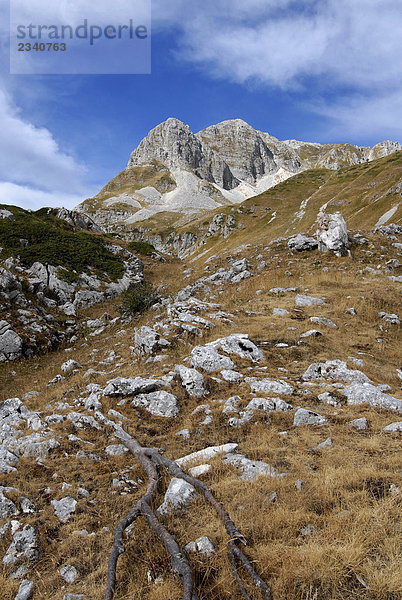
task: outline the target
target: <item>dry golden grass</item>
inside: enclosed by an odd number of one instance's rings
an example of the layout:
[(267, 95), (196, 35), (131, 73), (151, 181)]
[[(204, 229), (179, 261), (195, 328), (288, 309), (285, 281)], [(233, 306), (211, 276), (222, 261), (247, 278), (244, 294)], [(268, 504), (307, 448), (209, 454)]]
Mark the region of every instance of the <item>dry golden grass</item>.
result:
[[(286, 247), (269, 251), (266, 268), (249, 280), (214, 293), (223, 310), (235, 314), (234, 325), (219, 323), (200, 340), (177, 339), (165, 364), (146, 364), (142, 358), (134, 362), (131, 350), (134, 326), (149, 323), (156, 313), (149, 311), (131, 324), (109, 327), (100, 336), (81, 339), (70, 353), (63, 349), (38, 359), (0, 366), (0, 401), (36, 389), (41, 395), (27, 402), (28, 408), (51, 414), (57, 401), (73, 402), (89, 382), (102, 384), (116, 376), (160, 376), (188, 357), (192, 346), (235, 332), (247, 332), (256, 342), (267, 341), (265, 365), (254, 365), (252, 375), (288, 379), (296, 388), (291, 404), (316, 410), (328, 418), (326, 426), (293, 428), (293, 413), (257, 414), (251, 423), (239, 429), (229, 427), (220, 402), (239, 393), (245, 406), (253, 396), (247, 386), (221, 385), (208, 376), (210, 394), (200, 402), (189, 398), (176, 380), (171, 391), (177, 396), (181, 414), (174, 420), (160, 419), (127, 404), (119, 408), (115, 399), (102, 398), (104, 414), (112, 407), (128, 416), (128, 430), (146, 446), (164, 447), (167, 457), (176, 458), (213, 444), (237, 442), (241, 453), (253, 460), (264, 460), (286, 474), (283, 479), (261, 477), (250, 483), (240, 479), (238, 471), (216, 458), (205, 479), (248, 540), (247, 555), (271, 587), (274, 600), (398, 600), (402, 595), (400, 517), (402, 494), (391, 493), (391, 485), (402, 487), (399, 435), (384, 433), (383, 427), (398, 418), (395, 414), (361, 405), (336, 408), (320, 403), (316, 396), (327, 388), (310, 386), (311, 395), (301, 394), (300, 376), (314, 360), (364, 358), (363, 371), (376, 383), (387, 383), (397, 395), (400, 340), (400, 329), (388, 325), (381, 332), (378, 311), (398, 312), (400, 300), (393, 283), (383, 276), (376, 278), (360, 272), (367, 263), (363, 250), (355, 249), (353, 259), (306, 253), (292, 256)], [(34, 502), (39, 512), (23, 521), (32, 523), (40, 533), (41, 557), (29, 576), (36, 582), (34, 600), (61, 600), (66, 592), (83, 593), (86, 599), (102, 598), (114, 526), (142, 494), (144, 475), (131, 456), (109, 457), (104, 448), (116, 442), (112, 435), (90, 429), (77, 430), (69, 421), (52, 427), (62, 445), (45, 462), (47, 469), (28, 459), (21, 460), (17, 475), (1, 475), (1, 485), (13, 486)], [(212, 560), (190, 555), (201, 600), (242, 600), (232, 578), (226, 553), (227, 537), (212, 509), (200, 499), (183, 512), (167, 517), (166, 524), (181, 546), (206, 534), (217, 549)], [(116, 600), (175, 600), (181, 598), (180, 587), (172, 574), (166, 552), (140, 518), (127, 543), (127, 552), (120, 558)], [(182, 281), (183, 264), (175, 260), (163, 265), (147, 259), (147, 277), (155, 283), (165, 282), (170, 295), (203, 273), (204, 265), (198, 264), (191, 279)], [(294, 292), (277, 297), (268, 294), (271, 287), (296, 287), (312, 296), (326, 296), (327, 305), (295, 312)], [(69, 495), (77, 499), (78, 511), (64, 526), (56, 519), (49, 500)], [(60, 365), (70, 357), (80, 362), (84, 369), (53, 388), (46, 385), (60, 370)], [(200, 415), (190, 415), (199, 403), (210, 403), (214, 423), (200, 428)], [(75, 584), (65, 584), (57, 572), (66, 563), (75, 565), (80, 575)], [(6, 577), (5, 570), (0, 578), (4, 600), (13, 600), (19, 583)], [(136, 483), (126, 494), (112, 487), (112, 479), (124, 474)], [(339, 325), (337, 330), (317, 326), (309, 321), (311, 315), (326, 316)], [(316, 327), (325, 334), (296, 347), (301, 332)], [(362, 416), (368, 419), (369, 429), (361, 432), (347, 426), (350, 420)], [(99, 316), (106, 309), (115, 317), (116, 303), (89, 310), (85, 318)], [(74, 458), (80, 448), (100, 456), (101, 462)], [(108, 366), (97, 365), (114, 349), (121, 358)], [(87, 447), (67, 441), (71, 432), (94, 445)], [(318, 453), (312, 449), (329, 436), (334, 444)], [(193, 432), (188, 442), (174, 434), (186, 426)], [(272, 317), (273, 307), (287, 308), (288, 317)], [(254, 266), (259, 249), (251, 248), (244, 252)], [(82, 379), (82, 373), (90, 368), (106, 372)], [(6, 535), (0, 542), (0, 555), (4, 554), (11, 539)], [(239, 369), (248, 374), (249, 362), (235, 359)], [(314, 527), (311, 536), (303, 536), (300, 530), (310, 524)], [(79, 486), (91, 492), (88, 500), (78, 495)], [(73, 532), (84, 529), (95, 536), (81, 537)], [(216, 259), (216, 266), (228, 265), (225, 256)], [(345, 312), (352, 305), (358, 312), (357, 318)], [(289, 342), (289, 348), (276, 348), (275, 342)], [(300, 492), (294, 486), (298, 479), (305, 481)], [(62, 493), (63, 481), (74, 487)], [(275, 503), (270, 502), (273, 491), (278, 495)], [(258, 600), (258, 593), (250, 590), (251, 598)], [(369, 261), (373, 264), (380, 259), (376, 255)]]

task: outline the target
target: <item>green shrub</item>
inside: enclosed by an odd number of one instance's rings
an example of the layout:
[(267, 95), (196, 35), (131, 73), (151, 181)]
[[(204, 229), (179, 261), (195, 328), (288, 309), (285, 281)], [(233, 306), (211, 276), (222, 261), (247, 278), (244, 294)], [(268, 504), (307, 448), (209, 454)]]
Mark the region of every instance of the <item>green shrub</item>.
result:
[[(105, 239), (100, 235), (77, 230), (67, 222), (47, 214), (47, 209), (41, 209), (33, 214), (17, 207), (7, 206), (6, 208), (14, 214), (15, 220), (0, 219), (0, 245), (9, 256), (19, 256), (23, 266), (30, 267), (35, 261), (63, 267), (67, 271), (75, 271), (79, 274), (91, 268), (101, 277), (105, 272), (113, 281), (121, 278), (124, 273), (124, 266), (122, 258), (113, 254), (105, 245)], [(28, 239), (28, 246), (21, 248), (20, 238)]]
[(153, 285), (149, 284), (133, 284), (122, 296), (122, 305), (119, 307), (121, 312), (128, 312), (134, 314), (143, 312), (159, 301), (161, 297), (155, 289)]
[(79, 279), (79, 275), (73, 271), (69, 271), (61, 267), (57, 271), (57, 277), (62, 280), (70, 284), (76, 283)]
[(134, 242), (130, 242), (129, 247), (130, 250), (141, 255), (148, 256), (152, 255), (155, 251), (155, 250), (154, 246), (146, 242), (142, 241), (132, 241)]

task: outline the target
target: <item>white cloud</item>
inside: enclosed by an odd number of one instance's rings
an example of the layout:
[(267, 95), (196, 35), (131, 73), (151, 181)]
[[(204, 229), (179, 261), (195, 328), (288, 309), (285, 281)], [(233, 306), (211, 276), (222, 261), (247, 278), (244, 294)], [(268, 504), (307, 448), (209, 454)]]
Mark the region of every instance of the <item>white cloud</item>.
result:
[(400, 80), (401, 70), (400, 58), (402, 51), (402, 24), (400, 0), (309, 0), (305, 2), (260, 0), (249, 0), (245, 2), (238, 0), (207, 0), (197, 4), (180, 0), (154, 0), (154, 20), (160, 27), (173, 26), (181, 31), (181, 47), (180, 54), (182, 58), (203, 64), (217, 75), (240, 82), (250, 79), (283, 87), (293, 87), (304, 75), (319, 75), (331, 78), (333, 83), (369, 86), (375, 84), (395, 84)]
[[(153, 0), (155, 28), (169, 28), (177, 34), (177, 57), (182, 60), (192, 62), (214, 77), (245, 84), (251, 81), (270, 88), (310, 93), (317, 100), (306, 108), (332, 118), (333, 131), (362, 135), (367, 139), (401, 136), (402, 76), (402, 17), (400, 0), (306, 0), (302, 1), (282, 0), (205, 0), (201, 3), (193, 3), (186, 0)], [(319, 97), (334, 98), (327, 107), (317, 103)]]
[(5, 204), (19, 206), (26, 209), (36, 210), (42, 207), (60, 207), (73, 208), (83, 200), (85, 196), (71, 194), (60, 192), (43, 191), (27, 186), (18, 185), (10, 182), (0, 182), (0, 204)]
[(73, 157), (62, 151), (50, 131), (42, 127), (37, 127), (22, 116), (21, 112), (13, 103), (12, 97), (0, 88), (0, 121), (1, 125), (0, 148), (0, 203), (13, 203), (31, 208), (38, 208), (45, 203), (50, 206), (61, 205), (71, 207), (77, 204), (92, 192), (85, 183), (87, 169)]
[(62, 151), (48, 129), (36, 127), (31, 123), (23, 118), (20, 112), (11, 104), (11, 100), (4, 91), (0, 90), (0, 118), (1, 126), (0, 149), (0, 178), (16, 182), (37, 186), (45, 190), (64, 190), (69, 189), (72, 193), (82, 191), (82, 183), (85, 172), (85, 168), (72, 157)]
[(396, 141), (402, 141), (402, 93), (397, 91), (393, 93), (371, 97), (359, 94), (353, 97), (333, 102), (329, 104), (319, 103), (313, 104), (311, 108), (315, 112), (330, 118), (333, 125), (329, 125), (328, 135), (335, 140), (353, 139), (358, 140), (365, 136), (369, 130), (372, 137), (378, 141), (389, 139)]

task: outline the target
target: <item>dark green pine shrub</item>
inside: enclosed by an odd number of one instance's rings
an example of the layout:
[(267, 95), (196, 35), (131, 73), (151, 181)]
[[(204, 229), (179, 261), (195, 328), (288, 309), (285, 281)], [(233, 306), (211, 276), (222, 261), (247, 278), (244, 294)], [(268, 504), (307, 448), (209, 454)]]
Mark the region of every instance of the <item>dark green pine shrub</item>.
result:
[(138, 284), (132, 284), (126, 292), (122, 296), (122, 305), (119, 307), (121, 312), (127, 312), (133, 314), (137, 314), (143, 312), (159, 301), (161, 297), (152, 284), (146, 283), (141, 284), (137, 283)]

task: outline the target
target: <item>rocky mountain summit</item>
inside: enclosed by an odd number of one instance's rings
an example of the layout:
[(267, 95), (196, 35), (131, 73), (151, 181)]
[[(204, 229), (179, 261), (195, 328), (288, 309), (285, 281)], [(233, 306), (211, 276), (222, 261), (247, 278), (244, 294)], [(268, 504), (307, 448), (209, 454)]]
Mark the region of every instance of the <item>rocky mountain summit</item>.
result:
[(321, 168), (334, 170), (347, 166), (360, 164), (389, 155), (402, 149), (400, 143), (388, 141), (379, 143), (372, 148), (355, 146), (348, 144), (324, 144), (300, 142), (294, 140), (280, 141), (270, 134), (256, 130), (241, 119), (224, 121), (194, 134), (187, 125), (174, 118), (170, 118), (151, 130), (132, 153), (125, 170), (104, 187), (98, 195), (80, 205), (77, 210), (90, 214), (98, 225), (105, 226), (116, 223), (130, 224), (145, 220), (158, 213), (195, 214), (227, 205), (238, 204), (267, 190), (293, 176), (308, 169)]

